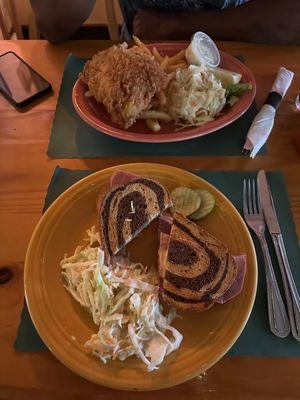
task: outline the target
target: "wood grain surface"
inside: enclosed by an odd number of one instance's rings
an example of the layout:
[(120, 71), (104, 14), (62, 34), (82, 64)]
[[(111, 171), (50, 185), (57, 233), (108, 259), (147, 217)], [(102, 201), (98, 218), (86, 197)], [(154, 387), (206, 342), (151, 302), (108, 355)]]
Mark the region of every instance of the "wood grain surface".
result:
[[(1, 242), (0, 267), (9, 266), (14, 274), (8, 283), (0, 285), (0, 399), (99, 399), (152, 399), (154, 395), (158, 399), (239, 399), (300, 399), (300, 358), (225, 357), (202, 377), (173, 388), (153, 393), (135, 393), (119, 392), (92, 384), (77, 376), (66, 368), (49, 353), (24, 353), (14, 351), (13, 346), (23, 301), (23, 263), (30, 236), (41, 215), (46, 189), (56, 164), (66, 168), (97, 170), (121, 163), (142, 161), (140, 157), (113, 157), (98, 159), (74, 159), (52, 160), (47, 158), (46, 152), (63, 69), (66, 56), (70, 53), (80, 56), (89, 56), (98, 50), (109, 46), (110, 42), (100, 41), (76, 41), (54, 46), (44, 41), (0, 41), (0, 54), (13, 50), (53, 84), (54, 93), (19, 112), (0, 96), (0, 238)], [(295, 46), (270, 46), (228, 42), (219, 44), (220, 49), (233, 54), (243, 54), (257, 81), (257, 106), (262, 105), (280, 66), (284, 66), (295, 72), (295, 78), (279, 109), (266, 156), (259, 156), (252, 160), (242, 157), (143, 157), (143, 161), (166, 163), (187, 169), (220, 170), (283, 170), (298, 235), (300, 235), (300, 157), (295, 144), (296, 139), (300, 134), (300, 113), (294, 112), (291, 100), (300, 92), (300, 48)]]

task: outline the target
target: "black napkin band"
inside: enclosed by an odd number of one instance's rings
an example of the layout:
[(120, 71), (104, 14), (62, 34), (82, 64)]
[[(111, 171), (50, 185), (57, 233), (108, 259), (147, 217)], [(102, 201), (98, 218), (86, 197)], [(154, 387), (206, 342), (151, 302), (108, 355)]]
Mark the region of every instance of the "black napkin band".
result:
[(274, 91), (271, 92), (270, 91), (266, 99), (265, 104), (268, 104), (271, 105), (276, 111), (282, 99), (282, 97), (278, 92)]

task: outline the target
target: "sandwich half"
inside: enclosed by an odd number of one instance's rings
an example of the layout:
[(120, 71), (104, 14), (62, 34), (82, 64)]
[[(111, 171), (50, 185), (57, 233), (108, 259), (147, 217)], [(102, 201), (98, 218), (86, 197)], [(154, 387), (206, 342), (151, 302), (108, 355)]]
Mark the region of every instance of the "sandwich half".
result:
[[(228, 248), (219, 240), (197, 225), (189, 220), (180, 213), (176, 212), (170, 225), (170, 230), (166, 229), (160, 233), (159, 264), (159, 270), (161, 297), (169, 304), (183, 310), (202, 311), (209, 309), (220, 298), (225, 294), (235, 281), (237, 276), (237, 266), (234, 257), (228, 252)], [(169, 224), (165, 223), (165, 227)]]
[[(164, 211), (171, 206), (171, 202), (169, 193), (166, 188), (157, 181), (147, 177), (137, 176), (126, 174), (120, 171), (115, 174), (111, 180), (111, 187), (104, 195), (100, 197), (98, 202), (99, 218), (99, 229), (101, 245), (106, 257), (113, 256), (123, 248), (156, 218)], [(115, 184), (119, 181), (123, 183), (121, 185)]]

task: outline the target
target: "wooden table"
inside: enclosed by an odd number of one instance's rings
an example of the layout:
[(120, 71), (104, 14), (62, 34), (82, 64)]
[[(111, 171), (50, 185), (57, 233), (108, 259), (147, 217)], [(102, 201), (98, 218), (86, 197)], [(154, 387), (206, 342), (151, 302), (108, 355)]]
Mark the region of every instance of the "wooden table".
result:
[[(0, 234), (1, 243), (0, 266), (9, 266), (13, 272), (13, 277), (9, 282), (0, 286), (0, 399), (7, 399), (104, 399), (150, 399), (154, 396), (158, 399), (240, 399), (300, 399), (300, 359), (240, 357), (225, 357), (202, 377), (173, 388), (153, 393), (134, 393), (118, 392), (89, 383), (66, 368), (49, 353), (22, 353), (14, 351), (13, 346), (24, 296), (23, 285), (23, 261), (31, 234), (40, 217), (46, 190), (51, 176), (56, 165), (76, 169), (100, 169), (121, 163), (140, 161), (140, 157), (113, 157), (98, 159), (51, 160), (47, 158), (46, 152), (64, 64), (67, 55), (71, 52), (79, 56), (89, 56), (97, 50), (108, 46), (109, 42), (91, 41), (68, 42), (55, 47), (45, 41), (0, 41), (0, 54), (13, 50), (53, 84), (54, 94), (24, 111), (18, 112), (0, 96), (0, 211), (1, 215)], [(272, 136), (269, 141), (268, 155), (251, 160), (241, 157), (144, 157), (144, 161), (161, 162), (188, 169), (217, 170), (280, 170), (284, 172), (298, 237), (300, 233), (300, 158), (294, 143), (294, 135), (299, 135), (300, 115), (293, 111), (290, 99), (294, 98), (300, 87), (300, 48), (295, 46), (268, 46), (228, 42), (219, 44), (221, 49), (232, 54), (243, 54), (257, 81), (257, 102), (259, 107), (263, 102), (279, 67), (283, 65), (296, 72), (294, 81), (279, 110)]]

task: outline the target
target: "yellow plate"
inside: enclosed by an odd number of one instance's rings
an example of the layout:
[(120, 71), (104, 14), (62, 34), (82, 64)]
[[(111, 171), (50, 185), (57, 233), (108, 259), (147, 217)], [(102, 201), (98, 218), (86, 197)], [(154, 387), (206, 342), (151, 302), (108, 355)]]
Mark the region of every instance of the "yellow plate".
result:
[[(251, 237), (246, 226), (238, 212), (228, 199), (212, 185), (192, 174), (177, 168), (160, 164), (140, 163), (123, 165), (99, 171), (78, 182), (62, 194), (43, 215), (32, 236), (27, 253), (25, 267), (25, 294), (31, 317), (38, 332), (47, 346), (59, 360), (76, 373), (93, 382), (113, 388), (127, 390), (154, 390), (173, 386), (188, 380), (205, 371), (214, 364), (230, 349), (241, 333), (249, 317), (255, 298), (257, 283), (257, 268), (255, 251)], [(179, 185), (208, 190), (215, 196), (217, 203), (216, 210), (207, 218), (201, 221), (201, 225), (218, 238), (226, 243), (231, 253), (245, 253), (247, 257), (247, 272), (243, 291), (238, 297), (224, 305), (216, 305), (205, 313), (183, 313), (183, 319), (173, 323), (183, 333), (184, 339), (179, 350), (167, 356), (159, 370), (149, 373), (143, 363), (134, 356), (123, 362), (117, 360), (105, 364), (85, 352), (83, 344), (97, 329), (88, 313), (75, 302), (63, 287), (59, 263), (65, 253), (72, 253), (77, 245), (81, 243), (87, 228), (97, 222), (96, 205), (97, 196), (108, 187), (111, 174), (120, 169), (156, 178), (170, 190)], [(157, 222), (153, 224), (129, 245), (129, 250), (134, 259), (149, 265), (157, 262)]]

